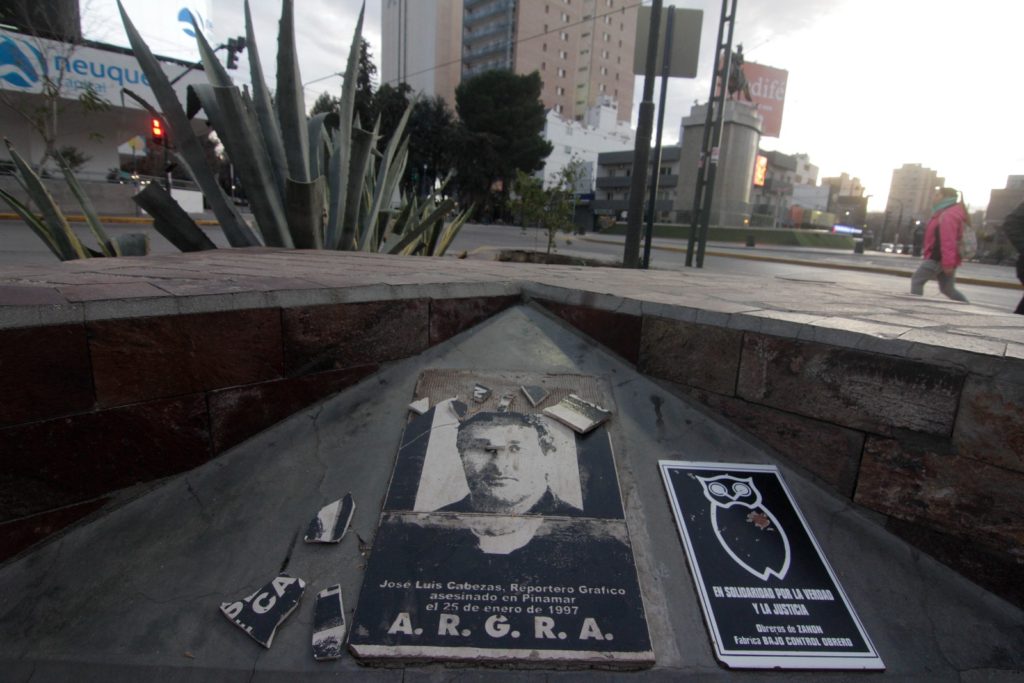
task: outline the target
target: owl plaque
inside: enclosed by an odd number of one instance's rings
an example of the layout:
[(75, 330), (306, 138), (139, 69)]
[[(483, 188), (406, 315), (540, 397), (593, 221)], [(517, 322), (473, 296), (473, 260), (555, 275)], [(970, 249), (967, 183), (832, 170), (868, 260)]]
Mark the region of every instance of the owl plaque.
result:
[(849, 669), (885, 669), (883, 664), (775, 466), (763, 465), (660, 461), (660, 467), (719, 661), (732, 668)]

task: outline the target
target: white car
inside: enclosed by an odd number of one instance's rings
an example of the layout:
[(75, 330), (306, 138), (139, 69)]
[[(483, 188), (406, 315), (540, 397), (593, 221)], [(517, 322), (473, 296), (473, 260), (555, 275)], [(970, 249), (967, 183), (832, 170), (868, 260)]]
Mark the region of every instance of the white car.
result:
[(893, 253), (895, 249), (895, 245), (892, 243), (882, 243), (880, 246), (881, 251), (885, 253)]

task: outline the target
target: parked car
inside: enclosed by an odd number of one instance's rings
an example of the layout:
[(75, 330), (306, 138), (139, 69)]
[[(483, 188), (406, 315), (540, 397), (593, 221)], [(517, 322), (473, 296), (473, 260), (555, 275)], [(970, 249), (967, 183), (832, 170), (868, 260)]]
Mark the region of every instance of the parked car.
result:
[(895, 244), (891, 243), (882, 243), (879, 249), (885, 253), (894, 253), (895, 248)]

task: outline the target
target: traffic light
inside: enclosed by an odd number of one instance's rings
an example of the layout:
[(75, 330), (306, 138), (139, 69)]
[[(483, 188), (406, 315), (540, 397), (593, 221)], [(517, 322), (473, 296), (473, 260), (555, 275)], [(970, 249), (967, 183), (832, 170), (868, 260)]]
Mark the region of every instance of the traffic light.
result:
[(166, 140), (162, 119), (155, 117), (151, 119), (151, 132), (152, 140), (155, 145), (164, 145)]
[(232, 70), (237, 69), (237, 61), (238, 55), (246, 46), (246, 39), (242, 36), (235, 38), (229, 38), (227, 44), (228, 55), (227, 56), (227, 68)]

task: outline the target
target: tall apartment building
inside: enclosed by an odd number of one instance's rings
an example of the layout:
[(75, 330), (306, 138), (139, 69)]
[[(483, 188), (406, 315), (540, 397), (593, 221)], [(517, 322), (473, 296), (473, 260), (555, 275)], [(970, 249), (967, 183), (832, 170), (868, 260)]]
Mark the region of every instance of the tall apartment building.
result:
[[(885, 213), (885, 221), (888, 226), (894, 226), (898, 232), (903, 227), (901, 238), (905, 238), (907, 234), (906, 228), (910, 221), (919, 219), (924, 220), (931, 215), (931, 201), (935, 187), (944, 185), (944, 178), (938, 176), (936, 171), (924, 167), (920, 164), (905, 164), (893, 172)], [(892, 233), (891, 228), (887, 233)]]
[(582, 121), (588, 109), (607, 96), (616, 101), (618, 121), (630, 122), (633, 94), (633, 57), (637, 10), (633, 0), (463, 0), (462, 77), (467, 78), (491, 69), (502, 68), (522, 74), (538, 71), (544, 83), (541, 98), (546, 106), (566, 119)]
[(462, 20), (463, 0), (383, 0), (382, 15), (382, 44), (380, 62), (381, 83), (407, 83), (415, 92), (430, 96), (441, 95), (454, 110), (455, 103), (454, 92), (461, 78)]

